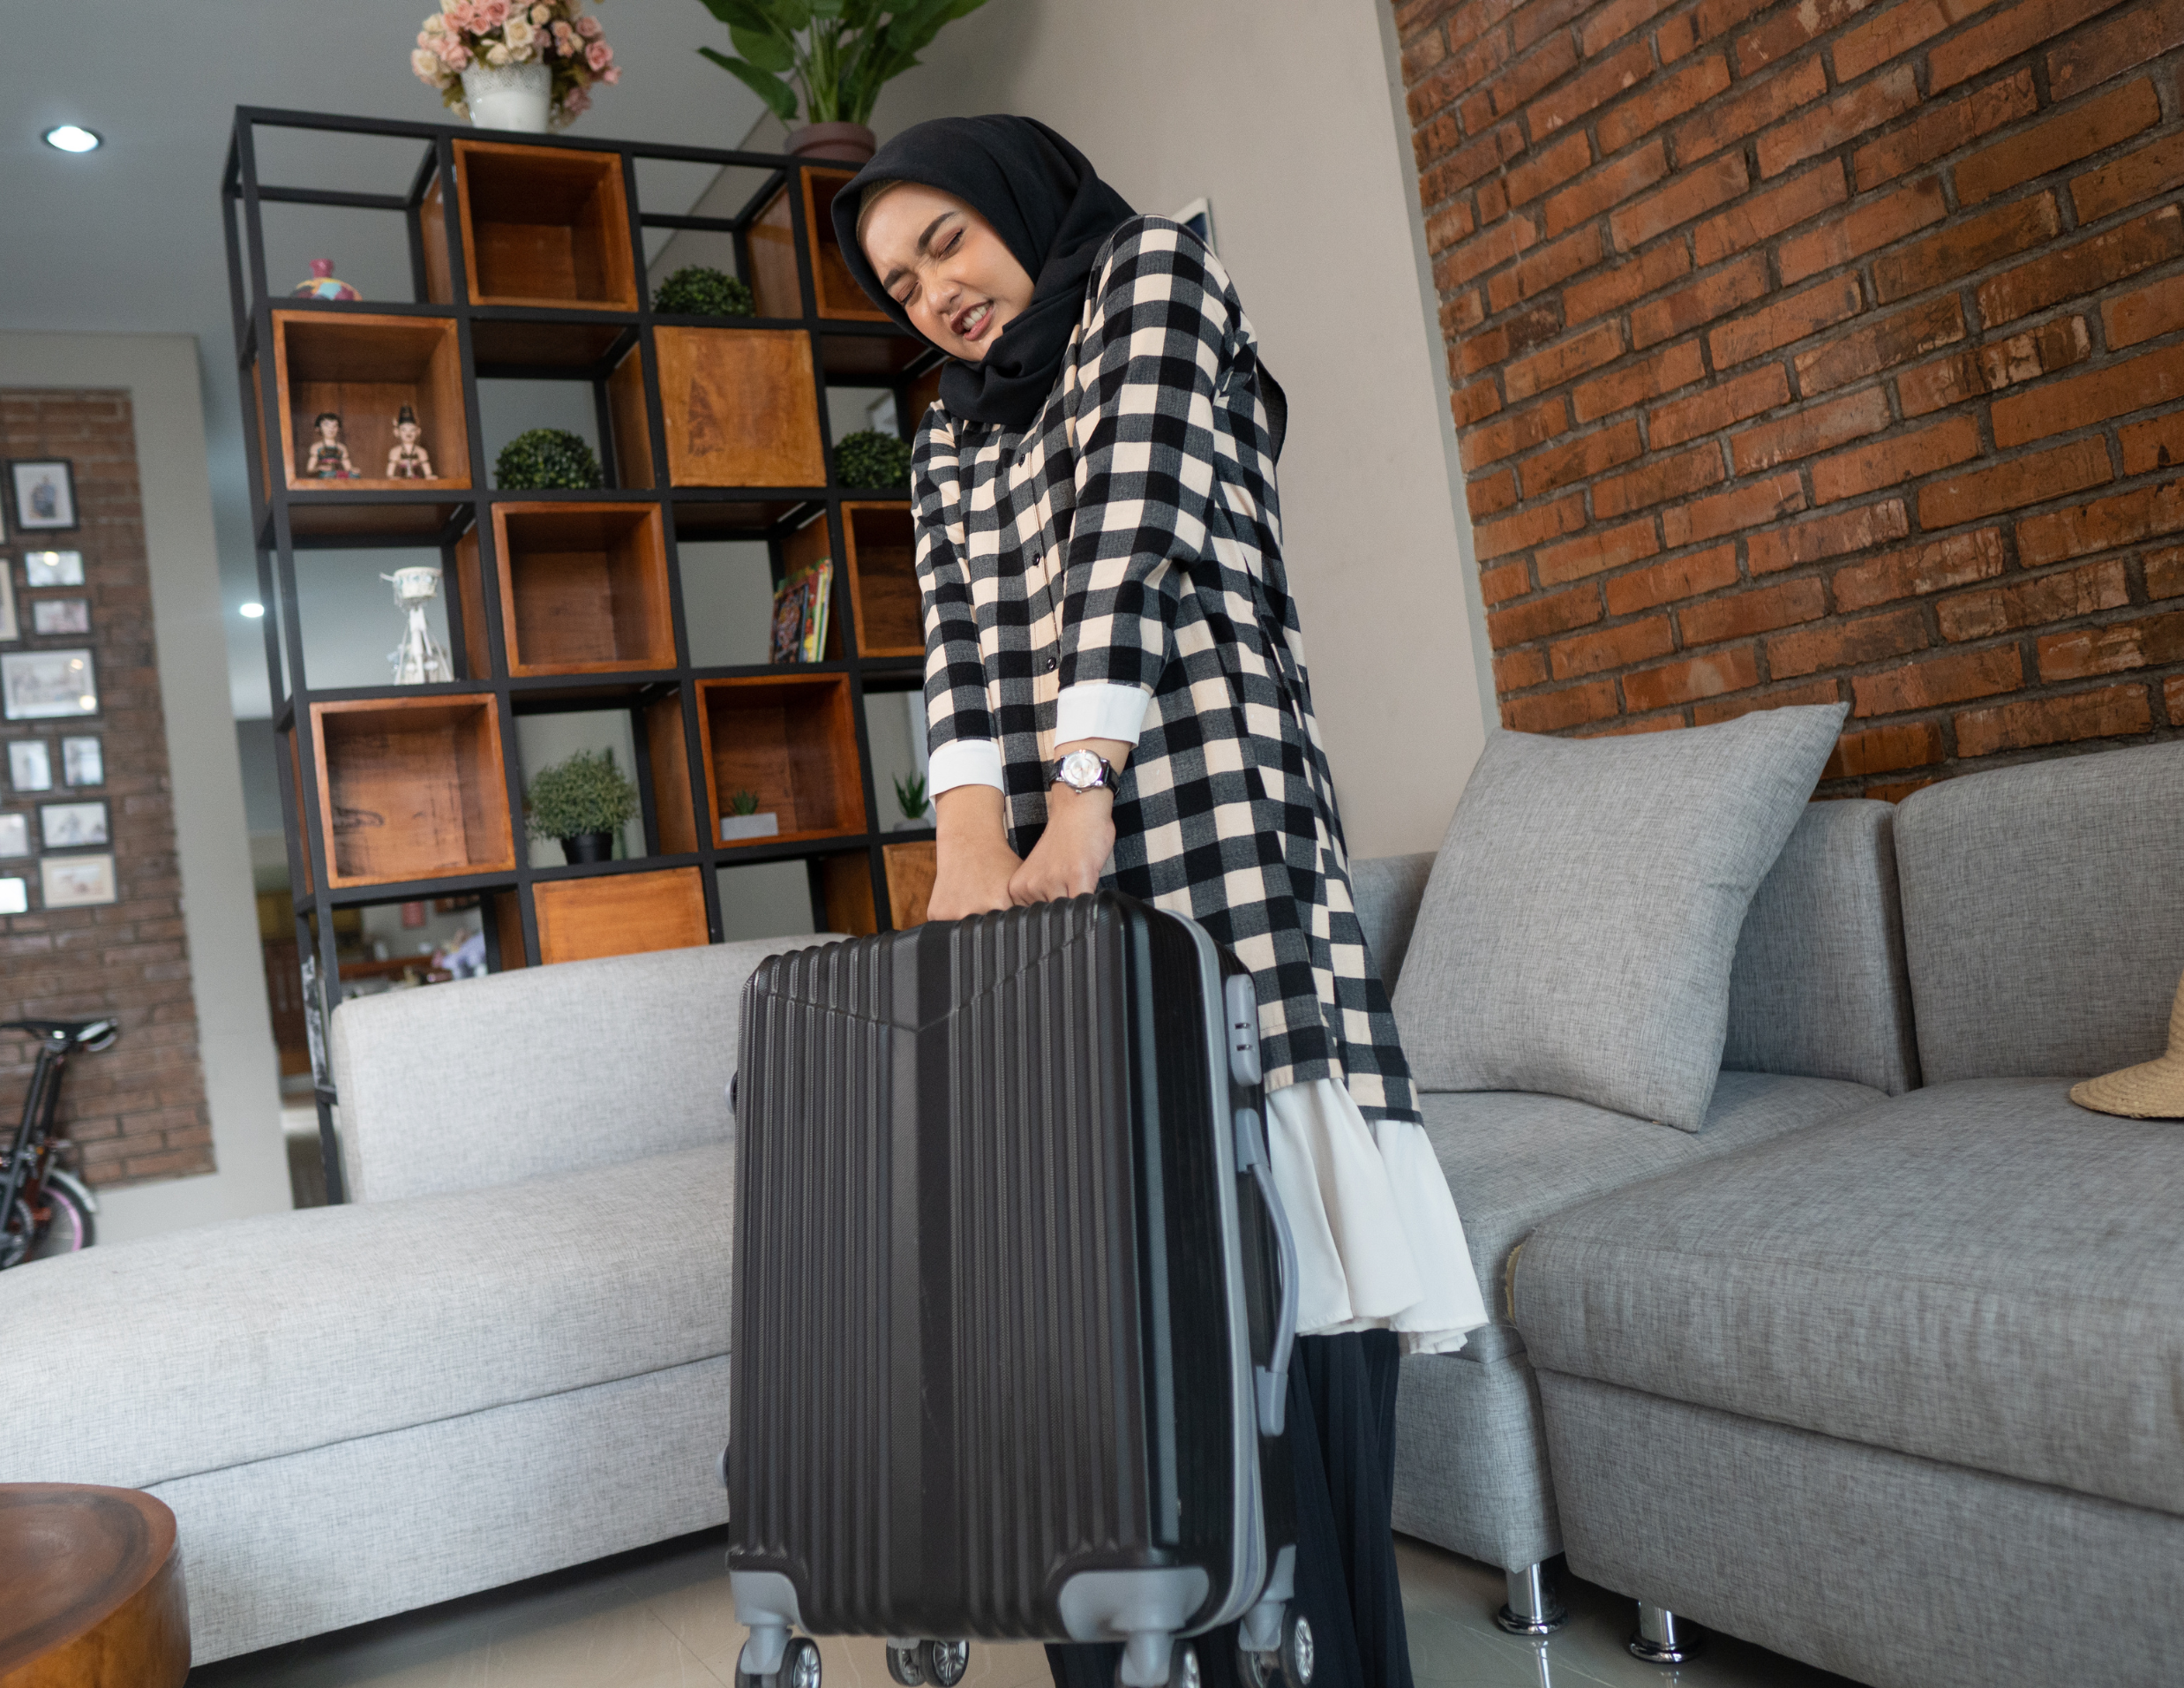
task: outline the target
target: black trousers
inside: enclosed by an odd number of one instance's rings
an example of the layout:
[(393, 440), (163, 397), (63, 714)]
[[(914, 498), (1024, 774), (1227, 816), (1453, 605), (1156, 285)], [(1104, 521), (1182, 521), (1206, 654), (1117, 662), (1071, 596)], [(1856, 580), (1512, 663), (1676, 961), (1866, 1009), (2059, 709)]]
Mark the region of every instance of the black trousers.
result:
[[(1400, 1372), (1398, 1339), (1386, 1330), (1298, 1339), (1288, 1384), (1287, 1430), (1295, 1471), (1298, 1546), (1295, 1599), (1312, 1628), (1317, 1656), (1312, 1688), (1414, 1688), (1392, 1535), (1395, 1402)], [(1113, 1688), (1122, 1650), (1119, 1644), (1048, 1647), (1049, 1663), (1056, 1688)], [(1194, 1640), (1205, 1688), (1241, 1688), (1233, 1625)]]

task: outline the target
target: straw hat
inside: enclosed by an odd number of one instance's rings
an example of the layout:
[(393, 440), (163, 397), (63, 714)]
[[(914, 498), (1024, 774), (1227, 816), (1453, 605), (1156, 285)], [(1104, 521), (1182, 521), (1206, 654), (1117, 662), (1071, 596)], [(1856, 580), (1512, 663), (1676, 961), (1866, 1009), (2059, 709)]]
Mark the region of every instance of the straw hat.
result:
[(2184, 1118), (2184, 982), (2180, 982), (2171, 1016), (2167, 1053), (2161, 1058), (2082, 1082), (2070, 1090), (2070, 1099), (2087, 1108), (2112, 1114), (2143, 1119)]

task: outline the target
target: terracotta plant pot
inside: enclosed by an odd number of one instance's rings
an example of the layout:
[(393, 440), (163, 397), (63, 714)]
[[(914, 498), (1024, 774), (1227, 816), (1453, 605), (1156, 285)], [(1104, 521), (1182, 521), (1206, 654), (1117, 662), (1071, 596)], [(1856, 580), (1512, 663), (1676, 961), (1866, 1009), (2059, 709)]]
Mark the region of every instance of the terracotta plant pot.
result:
[(832, 122), (807, 124), (791, 131), (786, 137), (785, 150), (791, 156), (836, 161), (859, 166), (870, 161), (877, 147), (877, 137), (872, 129), (861, 124)]
[(602, 862), (612, 859), (614, 835), (607, 830), (579, 834), (559, 840), (567, 863), (574, 864)]

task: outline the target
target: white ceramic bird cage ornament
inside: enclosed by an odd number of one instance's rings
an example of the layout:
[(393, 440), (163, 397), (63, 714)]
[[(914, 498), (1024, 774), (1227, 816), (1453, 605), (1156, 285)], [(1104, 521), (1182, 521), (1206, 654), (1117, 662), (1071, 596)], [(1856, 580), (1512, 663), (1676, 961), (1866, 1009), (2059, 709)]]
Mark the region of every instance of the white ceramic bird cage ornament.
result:
[(456, 678), (447, 649), (434, 638), (426, 620), (426, 606), (439, 593), (442, 570), (432, 566), (410, 566), (379, 577), (392, 583), (396, 605), (407, 611), (407, 625), (402, 642), (390, 656), (394, 685), (419, 685), (451, 681)]

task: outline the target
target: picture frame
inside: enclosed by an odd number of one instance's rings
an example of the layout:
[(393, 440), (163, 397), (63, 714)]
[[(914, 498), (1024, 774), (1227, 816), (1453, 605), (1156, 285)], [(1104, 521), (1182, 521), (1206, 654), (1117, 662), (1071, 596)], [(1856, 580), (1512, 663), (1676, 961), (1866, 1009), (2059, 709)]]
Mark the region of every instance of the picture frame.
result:
[(42, 739), (11, 740), (8, 745), (10, 784), (18, 792), (44, 791), (53, 789), (49, 749)]
[(90, 629), (89, 600), (84, 597), (37, 598), (30, 604), (32, 633), (40, 637), (88, 635)]
[(0, 859), (28, 857), (33, 854), (27, 815), (20, 813), (0, 813)]
[(8, 721), (63, 718), (94, 715), (99, 709), (94, 654), (86, 648), (66, 648), (0, 654), (0, 707)]
[(11, 516), (18, 533), (28, 533), (75, 530), (80, 525), (72, 477), (72, 461), (65, 458), (12, 459), (7, 463)]
[(39, 814), (43, 848), (48, 851), (77, 849), (111, 844), (109, 806), (102, 799), (85, 801), (41, 805)]
[(26, 879), (20, 877), (0, 877), (0, 916), (28, 913), (29, 910)]
[(107, 905), (117, 901), (114, 857), (109, 853), (92, 855), (49, 856), (40, 859), (41, 897), (46, 909)]
[(96, 736), (65, 737), (61, 740), (63, 784), (69, 788), (99, 787), (106, 784), (103, 765), (103, 740)]
[(25, 551), (26, 582), (32, 588), (84, 586), (86, 581), (83, 555), (79, 550), (33, 550)]
[(18, 619), (11, 567), (8, 566), (4, 557), (0, 557), (0, 641), (13, 641), (21, 636)]

